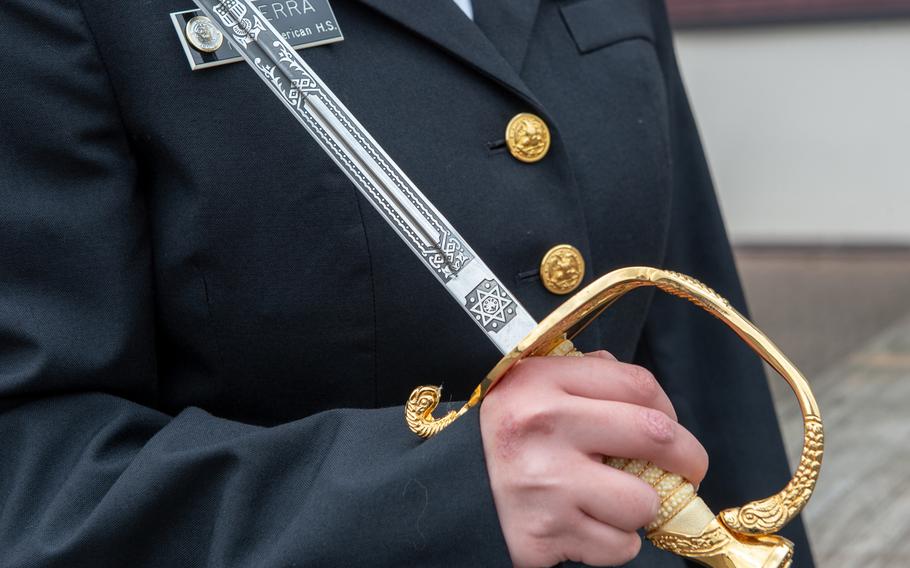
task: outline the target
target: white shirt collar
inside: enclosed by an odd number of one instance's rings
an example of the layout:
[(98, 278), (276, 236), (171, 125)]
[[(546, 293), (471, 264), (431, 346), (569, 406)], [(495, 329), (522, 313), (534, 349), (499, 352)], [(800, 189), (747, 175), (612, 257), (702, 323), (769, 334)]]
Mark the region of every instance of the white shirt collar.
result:
[(469, 19), (474, 20), (474, 13), (473, 9), (472, 0), (453, 0), (456, 4), (465, 14)]

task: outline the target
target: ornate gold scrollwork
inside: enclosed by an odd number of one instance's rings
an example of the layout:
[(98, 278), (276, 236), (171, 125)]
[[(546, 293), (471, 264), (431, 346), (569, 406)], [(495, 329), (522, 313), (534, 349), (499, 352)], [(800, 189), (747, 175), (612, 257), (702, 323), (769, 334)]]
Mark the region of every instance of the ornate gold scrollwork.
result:
[(430, 438), (445, 428), (459, 416), (455, 411), (451, 411), (441, 418), (437, 419), (433, 418), (432, 414), (438, 406), (441, 398), (441, 387), (433, 386), (422, 386), (413, 390), (406, 404), (406, 421), (412, 432), (425, 439)]
[(686, 299), (709, 312), (727, 325), (786, 380), (797, 397), (804, 418), (804, 443), (799, 466), (788, 484), (778, 493), (714, 515), (687, 481), (645, 462), (605, 457), (605, 463), (640, 477), (655, 487), (662, 500), (661, 511), (654, 523), (647, 527), (647, 536), (656, 546), (712, 567), (739, 568), (786, 568), (792, 561), (793, 543), (774, 534), (795, 517), (810, 499), (820, 470), (824, 446), (823, 426), (815, 399), (806, 380), (774, 343), (718, 294), (693, 278), (674, 272), (648, 267), (630, 267), (613, 271), (584, 288), (546, 318), (490, 371), (463, 407), (437, 420), (431, 416), (442, 395), (439, 387), (420, 387), (412, 393), (405, 410), (407, 422), (412, 431), (425, 438), (432, 437), (481, 401), (486, 394), (517, 362), (526, 357), (545, 355), (576, 355), (570, 339), (620, 297), (635, 288), (653, 286), (673, 295)]

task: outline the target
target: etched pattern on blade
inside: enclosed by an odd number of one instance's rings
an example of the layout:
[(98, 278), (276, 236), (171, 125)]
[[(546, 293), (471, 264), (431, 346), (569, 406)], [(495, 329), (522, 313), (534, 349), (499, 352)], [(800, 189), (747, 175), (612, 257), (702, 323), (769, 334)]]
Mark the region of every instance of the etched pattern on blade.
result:
[(254, 42), (263, 29), (262, 22), (254, 9), (247, 18), (248, 9), (246, 4), (240, 0), (222, 0), (212, 6), (224, 26), (231, 28), (233, 38), (245, 46)]
[(465, 306), (473, 318), (488, 332), (497, 332), (506, 326), (517, 314), (516, 304), (504, 287), (494, 280), (488, 280), (481, 281), (467, 296)]
[(203, 12), (214, 13), (230, 34), (241, 54), (286, 106), (309, 131), (376, 209), (380, 212), (412, 249), (444, 283), (455, 277), (476, 256), (463, 240), (365, 130), (288, 44), (274, 32), (270, 24), (259, 17), (255, 8), (248, 0), (196, 0)]

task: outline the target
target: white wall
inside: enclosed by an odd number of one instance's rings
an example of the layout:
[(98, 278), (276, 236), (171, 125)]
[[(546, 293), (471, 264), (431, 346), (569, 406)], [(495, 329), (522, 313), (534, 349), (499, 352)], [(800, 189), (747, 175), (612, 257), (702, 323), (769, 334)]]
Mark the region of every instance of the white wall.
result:
[(910, 20), (899, 21), (679, 31), (676, 44), (684, 78), (698, 120), (732, 238), (737, 243), (767, 243), (782, 242), (843, 244), (868, 243), (910, 244)]

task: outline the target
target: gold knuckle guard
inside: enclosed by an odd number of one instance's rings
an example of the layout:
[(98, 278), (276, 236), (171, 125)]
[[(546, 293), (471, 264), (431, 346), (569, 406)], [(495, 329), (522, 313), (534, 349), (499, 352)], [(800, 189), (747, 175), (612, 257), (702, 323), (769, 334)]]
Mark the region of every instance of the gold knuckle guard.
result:
[(463, 407), (436, 420), (432, 414), (441, 399), (441, 388), (432, 386), (419, 387), (413, 391), (405, 408), (406, 420), (411, 430), (425, 439), (435, 435), (480, 402), (486, 394), (517, 362), (526, 357), (579, 355), (570, 340), (612, 303), (633, 289), (649, 286), (688, 300), (720, 319), (782, 376), (796, 395), (803, 415), (804, 441), (800, 462), (790, 481), (778, 493), (714, 515), (688, 482), (679, 476), (642, 461), (611, 457), (603, 458), (606, 464), (638, 476), (653, 486), (661, 497), (661, 507), (657, 519), (646, 528), (648, 538), (656, 546), (708, 566), (731, 568), (787, 568), (792, 562), (793, 546), (791, 542), (775, 534), (802, 510), (812, 495), (821, 465), (824, 443), (823, 428), (819, 410), (807, 381), (774, 343), (718, 294), (695, 279), (675, 272), (647, 267), (629, 267), (610, 272), (576, 294), (546, 318), (490, 371)]

